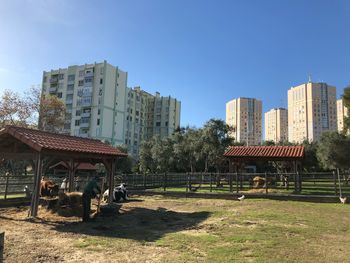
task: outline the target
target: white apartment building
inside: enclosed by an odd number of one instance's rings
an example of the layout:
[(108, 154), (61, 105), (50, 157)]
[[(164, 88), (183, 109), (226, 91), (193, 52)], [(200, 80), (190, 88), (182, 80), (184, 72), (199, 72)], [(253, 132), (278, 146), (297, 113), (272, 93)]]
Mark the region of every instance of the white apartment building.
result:
[(234, 137), (237, 142), (244, 142), (248, 145), (260, 145), (262, 140), (262, 101), (252, 98), (237, 98), (239, 99), (234, 99), (226, 103), (226, 123), (234, 128), (234, 130), (231, 135)]
[(144, 91), (139, 87), (134, 88), (128, 88), (127, 112), (126, 121), (126, 134), (125, 143), (128, 147), (129, 152), (136, 156), (139, 154), (139, 147), (142, 140), (150, 138), (154, 136), (166, 137), (172, 134), (176, 129), (180, 127), (180, 120), (181, 102), (172, 97), (163, 97), (157, 92), (154, 96)]
[[(67, 68), (48, 71), (43, 73), (43, 77), (42, 90), (43, 94), (50, 94), (56, 96), (64, 101), (66, 108), (65, 124), (60, 129), (62, 133), (82, 137), (88, 137), (110, 142), (113, 145), (126, 145), (132, 155), (136, 158), (138, 154), (138, 149), (142, 140), (149, 137), (145, 132), (148, 130), (148, 119), (149, 111), (148, 107), (154, 100), (157, 96), (162, 99), (159, 95), (153, 96), (138, 88), (133, 89), (127, 88), (127, 73), (105, 62), (99, 63), (70, 66)], [(171, 103), (161, 113), (161, 119), (163, 124), (169, 126), (168, 133), (161, 133), (160, 136), (167, 136), (171, 134), (174, 129), (180, 126), (180, 102), (167, 96), (166, 98), (177, 103)], [(172, 106), (176, 104), (175, 114)], [(169, 118), (167, 123), (165, 118)]]
[(340, 100), (337, 100), (337, 128), (339, 132), (342, 132), (344, 128), (344, 118), (348, 116), (348, 111), (344, 104), (342, 99), (338, 99)]
[(288, 114), (286, 109), (282, 108), (275, 108), (265, 113), (265, 140), (268, 141), (273, 141), (277, 143), (280, 142), (287, 141), (288, 139)]
[(325, 83), (315, 83), (310, 82), (294, 87), (288, 90), (288, 140), (291, 142), (301, 143), (305, 140), (312, 141), (317, 141), (324, 131), (337, 130), (336, 96), (336, 88)]

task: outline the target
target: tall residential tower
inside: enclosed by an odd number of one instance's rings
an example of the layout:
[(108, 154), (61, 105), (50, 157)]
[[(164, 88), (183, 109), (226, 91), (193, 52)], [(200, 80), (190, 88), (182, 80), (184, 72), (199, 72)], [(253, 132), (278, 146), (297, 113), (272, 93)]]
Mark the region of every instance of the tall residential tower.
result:
[(232, 135), (237, 142), (244, 142), (248, 145), (260, 145), (262, 138), (262, 101), (252, 98), (237, 98), (239, 99), (234, 99), (226, 103), (226, 123), (234, 128), (234, 132), (233, 130)]
[(305, 140), (312, 141), (317, 141), (324, 131), (337, 130), (336, 96), (336, 88), (325, 83), (317, 83), (310, 82), (294, 87), (288, 90), (288, 140), (291, 142), (301, 142)]
[(337, 100), (337, 128), (339, 132), (342, 132), (344, 128), (344, 118), (348, 116), (348, 111), (344, 104), (342, 99), (338, 99), (340, 100)]
[(141, 141), (154, 135), (159, 135), (162, 137), (169, 136), (176, 128), (180, 126), (180, 113), (181, 103), (175, 99), (170, 97), (161, 97), (159, 93), (152, 95), (138, 88), (127, 88), (127, 73), (105, 62), (90, 64), (69, 66), (68, 68), (53, 70), (43, 73), (43, 77), (42, 90), (43, 94), (55, 95), (63, 101), (66, 107), (65, 123), (60, 129), (61, 133), (77, 136), (93, 138), (110, 142), (113, 145), (126, 145), (130, 154), (137, 158)]
[(280, 142), (287, 141), (288, 139), (288, 114), (286, 109), (282, 108), (275, 108), (265, 113), (265, 140), (268, 141)]

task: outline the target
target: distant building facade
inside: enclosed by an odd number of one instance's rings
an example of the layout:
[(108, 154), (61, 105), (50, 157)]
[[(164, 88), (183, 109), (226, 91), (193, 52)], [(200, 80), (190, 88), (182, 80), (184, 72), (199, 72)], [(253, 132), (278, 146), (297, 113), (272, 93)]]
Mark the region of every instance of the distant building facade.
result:
[(291, 142), (300, 143), (306, 139), (310, 142), (319, 140), (319, 139), (324, 131), (332, 131), (337, 130), (337, 120), (336, 97), (336, 88), (325, 83), (317, 83), (310, 82), (294, 87), (288, 90), (288, 140)]
[[(130, 153), (133, 157), (137, 158), (141, 141), (152, 136), (157, 133), (148, 133), (149, 129), (156, 132), (158, 122), (149, 121), (150, 116), (154, 117), (156, 121), (160, 117), (160, 121), (164, 128), (159, 134), (161, 136), (169, 136), (180, 124), (180, 117), (181, 103), (176, 99), (169, 97), (160, 97), (159, 93), (155, 96), (143, 91), (139, 88), (132, 89), (127, 87), (127, 73), (114, 66), (104, 61), (105, 62), (90, 64), (69, 66), (68, 68), (52, 70), (43, 73), (42, 93), (56, 96), (62, 100), (66, 107), (65, 124), (59, 129), (62, 133), (76, 136), (93, 138), (109, 142), (113, 145), (126, 145)], [(162, 100), (160, 113), (152, 114), (149, 107), (156, 100)], [(150, 108), (159, 111), (158, 107), (152, 107)], [(150, 127), (151, 124), (155, 126)]]
[(254, 98), (238, 98), (230, 101), (226, 103), (226, 124), (232, 126), (234, 130), (231, 134), (237, 142), (244, 142), (248, 145), (260, 145), (262, 140), (262, 101), (258, 100)]
[(268, 141), (273, 141), (277, 143), (280, 142), (287, 141), (288, 139), (288, 113), (287, 109), (281, 108), (275, 108), (265, 113), (265, 140)]
[(344, 121), (345, 117), (348, 117), (348, 111), (344, 104), (342, 99), (338, 99), (340, 100), (337, 100), (337, 128), (339, 132), (342, 132), (344, 128)]
[(157, 92), (154, 96), (144, 91), (139, 86), (134, 88), (128, 88), (127, 110), (126, 123), (126, 134), (125, 143), (128, 147), (128, 151), (137, 156), (139, 153), (139, 147), (142, 140), (151, 138), (154, 136), (160, 136), (161, 138), (169, 136), (174, 133), (175, 130), (180, 127), (180, 122), (181, 102), (174, 98), (170, 97), (163, 97)]

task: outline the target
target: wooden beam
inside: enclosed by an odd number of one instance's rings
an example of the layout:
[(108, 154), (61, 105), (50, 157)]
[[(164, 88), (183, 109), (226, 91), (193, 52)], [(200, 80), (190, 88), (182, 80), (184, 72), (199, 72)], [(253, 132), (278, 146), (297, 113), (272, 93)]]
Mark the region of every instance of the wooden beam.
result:
[(116, 160), (114, 159), (112, 160), (111, 161), (111, 169), (109, 175), (109, 191), (108, 202), (109, 204), (113, 202), (113, 197), (114, 181), (114, 176), (116, 164)]
[(71, 192), (73, 191), (74, 179), (75, 174), (74, 165), (74, 160), (71, 158), (69, 162), (69, 189), (68, 191)]
[(38, 213), (38, 209), (40, 193), (40, 185), (42, 174), (41, 175), (42, 169), (42, 160), (40, 152), (37, 157), (35, 168), (35, 182), (33, 191), (31, 204), (30, 209), (30, 216), (32, 217), (36, 217)]
[(38, 153), (16, 153), (10, 152), (12, 153), (6, 152), (0, 152), (0, 159), (15, 160), (26, 160), (35, 159), (37, 154)]

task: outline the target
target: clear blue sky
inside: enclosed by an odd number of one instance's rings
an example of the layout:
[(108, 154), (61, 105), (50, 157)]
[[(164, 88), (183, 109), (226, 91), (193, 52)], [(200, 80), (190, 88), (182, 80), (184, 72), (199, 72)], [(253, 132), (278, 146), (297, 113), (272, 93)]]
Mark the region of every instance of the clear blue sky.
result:
[(146, 90), (176, 97), (182, 102), (182, 125), (194, 125), (198, 127), (211, 117), (225, 118), (225, 103), (230, 99), (241, 96), (258, 98), (263, 101), (264, 112), (274, 107), (286, 106), (288, 88), (306, 81), (310, 73), (314, 82), (323, 81), (336, 86), (339, 96), (345, 86), (350, 84), (350, 1), (294, 0), (218, 1), (192, 0), (129, 0), (125, 1), (23, 0), (1, 0), (0, 8), (0, 94), (5, 89), (24, 90), (35, 84), (41, 83), (42, 71), (74, 64), (82, 64), (105, 60), (129, 73), (129, 86), (139, 85)]

